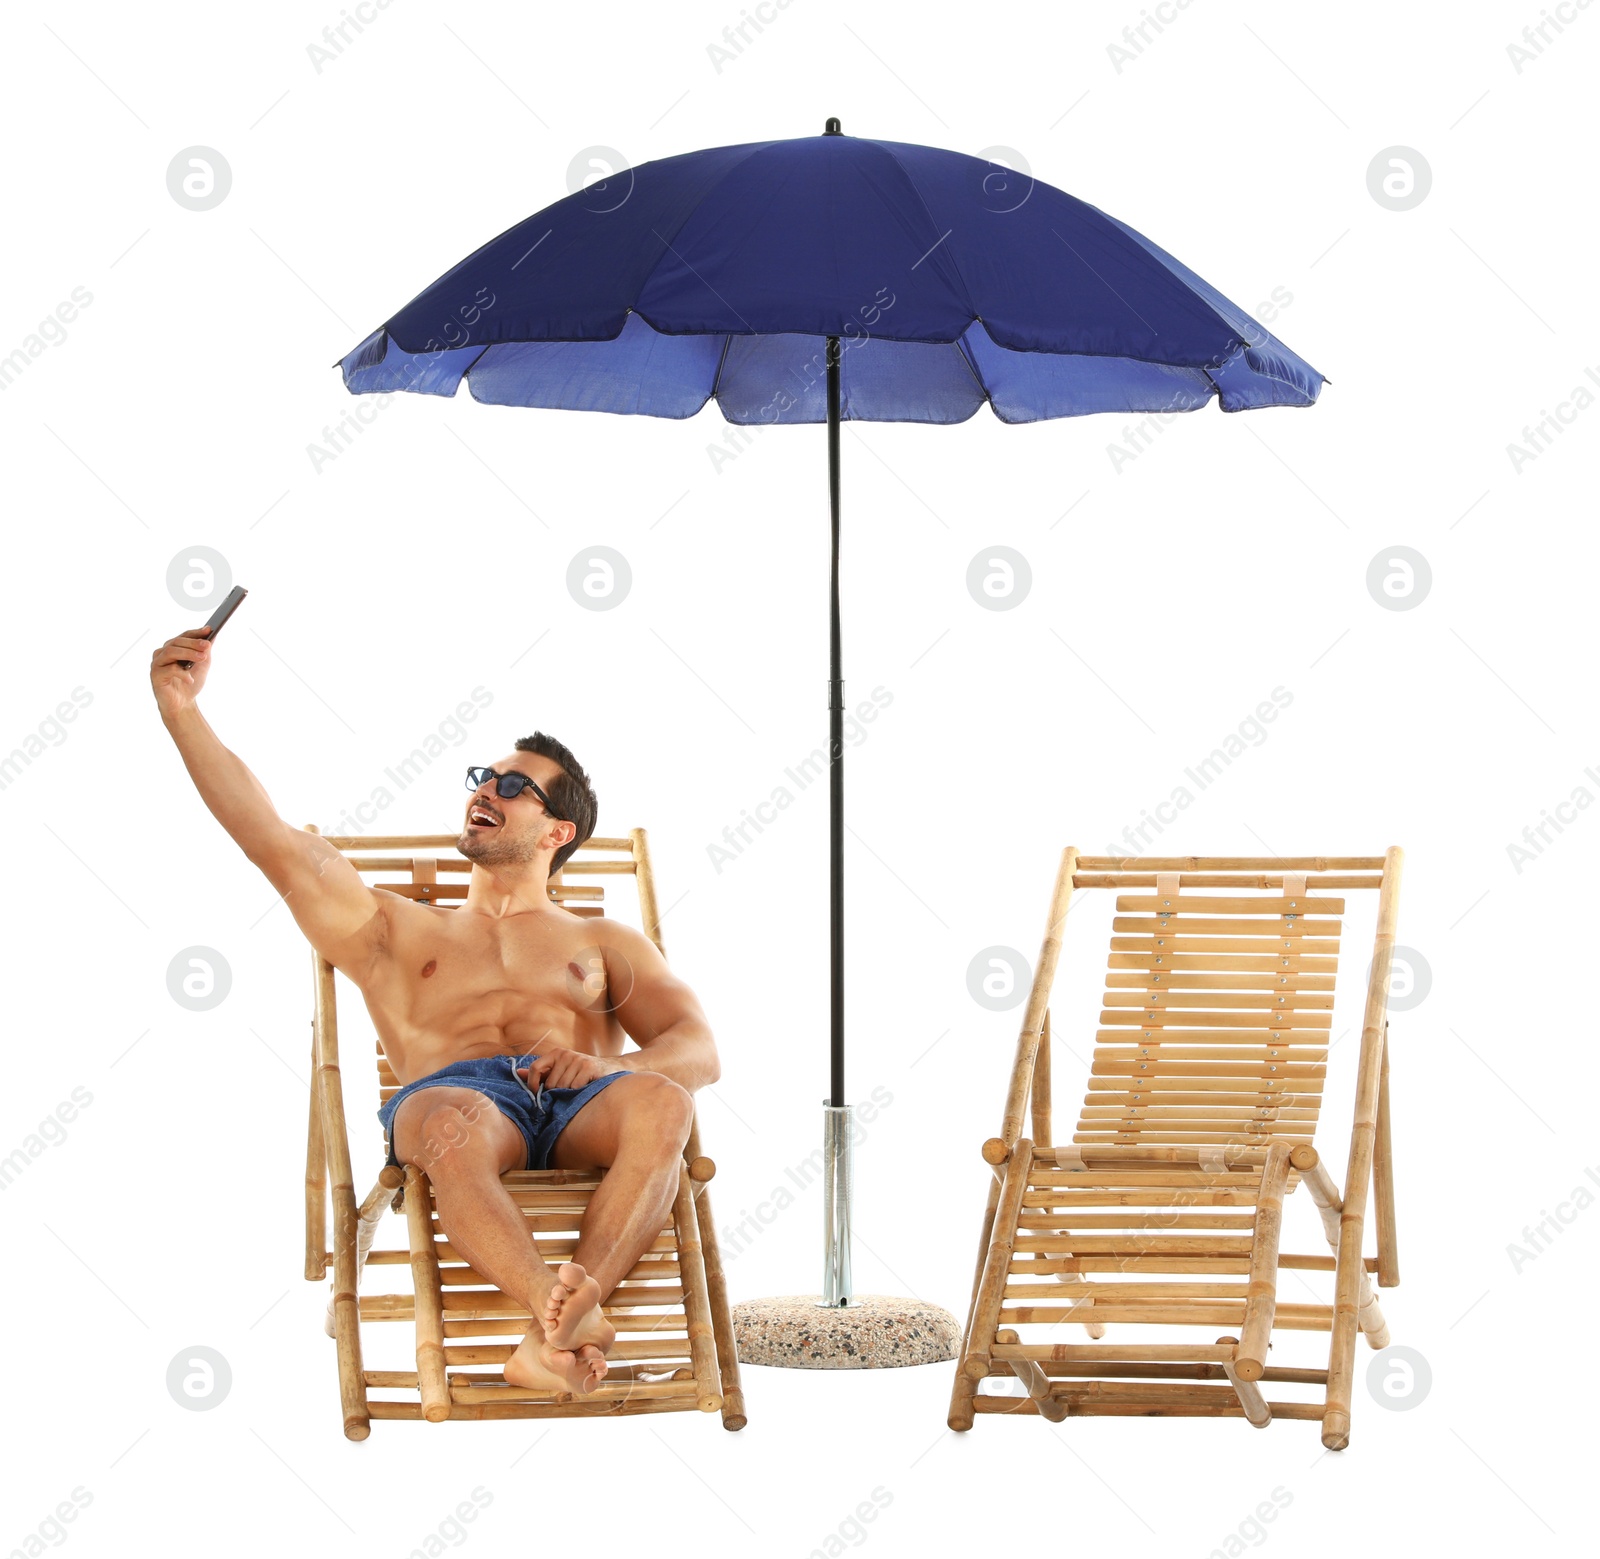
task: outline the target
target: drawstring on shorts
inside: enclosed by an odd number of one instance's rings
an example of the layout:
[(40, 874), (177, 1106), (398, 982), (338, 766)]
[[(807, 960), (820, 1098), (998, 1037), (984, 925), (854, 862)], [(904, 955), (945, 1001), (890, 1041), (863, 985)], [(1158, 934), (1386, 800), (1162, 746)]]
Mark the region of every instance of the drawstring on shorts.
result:
[(512, 1079), (533, 1099), (535, 1108), (542, 1112), (549, 1107), (542, 1078), (540, 1078), (537, 1091), (529, 1085), (518, 1070), (519, 1063), (525, 1059), (529, 1061), (537, 1059), (536, 1054), (525, 1058), (507, 1057)]

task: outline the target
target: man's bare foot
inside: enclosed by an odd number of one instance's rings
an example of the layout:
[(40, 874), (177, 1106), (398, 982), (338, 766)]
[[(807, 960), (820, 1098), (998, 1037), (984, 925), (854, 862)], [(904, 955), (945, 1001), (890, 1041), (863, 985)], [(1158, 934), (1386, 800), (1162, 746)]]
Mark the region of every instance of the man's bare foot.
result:
[(530, 1333), (504, 1365), (503, 1375), (508, 1384), (526, 1389), (558, 1393), (589, 1394), (602, 1382), (608, 1367), (607, 1360), (599, 1348), (587, 1343), (574, 1350), (554, 1345), (536, 1331)]
[(547, 1299), (543, 1317), (547, 1342), (557, 1349), (582, 1349), (586, 1345), (593, 1345), (603, 1355), (615, 1342), (615, 1329), (600, 1309), (600, 1288), (581, 1264), (569, 1262), (561, 1265)]

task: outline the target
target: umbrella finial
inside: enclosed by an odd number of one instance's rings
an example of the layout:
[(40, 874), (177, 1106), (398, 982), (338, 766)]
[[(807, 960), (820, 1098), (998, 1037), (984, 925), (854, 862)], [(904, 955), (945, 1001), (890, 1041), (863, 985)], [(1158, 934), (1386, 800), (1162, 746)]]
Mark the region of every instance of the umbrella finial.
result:
[(837, 136), (842, 135), (841, 123), (837, 117), (831, 117), (826, 120), (824, 134), (828, 136)]

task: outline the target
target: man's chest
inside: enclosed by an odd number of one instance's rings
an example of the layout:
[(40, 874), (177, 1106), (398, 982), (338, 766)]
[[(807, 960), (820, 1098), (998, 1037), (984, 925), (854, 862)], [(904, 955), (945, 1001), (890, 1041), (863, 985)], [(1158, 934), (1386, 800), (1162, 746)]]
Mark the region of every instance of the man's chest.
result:
[(567, 919), (533, 914), (494, 920), (453, 911), (418, 907), (404, 918), (391, 941), (389, 961), (395, 983), (423, 1007), (502, 997), (583, 1013), (597, 1013), (609, 1006), (605, 959), (588, 926)]

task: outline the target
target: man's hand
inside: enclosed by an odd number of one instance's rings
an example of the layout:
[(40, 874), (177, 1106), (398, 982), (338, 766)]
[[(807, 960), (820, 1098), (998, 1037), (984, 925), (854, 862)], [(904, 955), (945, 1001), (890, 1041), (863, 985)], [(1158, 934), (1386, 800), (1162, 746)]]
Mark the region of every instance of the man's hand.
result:
[[(194, 704), (207, 676), (210, 660), (209, 628), (203, 626), (186, 634), (169, 639), (153, 653), (151, 665), (151, 683), (163, 720), (169, 722)], [(192, 669), (183, 669), (182, 661), (192, 661)]]
[(537, 1090), (541, 1082), (545, 1088), (580, 1088), (600, 1077), (615, 1072), (630, 1070), (614, 1057), (599, 1057), (565, 1047), (551, 1045), (538, 1055), (528, 1067), (518, 1069), (531, 1088)]

